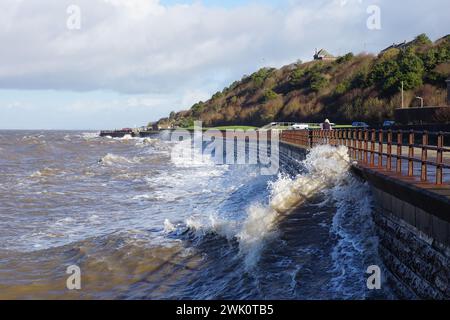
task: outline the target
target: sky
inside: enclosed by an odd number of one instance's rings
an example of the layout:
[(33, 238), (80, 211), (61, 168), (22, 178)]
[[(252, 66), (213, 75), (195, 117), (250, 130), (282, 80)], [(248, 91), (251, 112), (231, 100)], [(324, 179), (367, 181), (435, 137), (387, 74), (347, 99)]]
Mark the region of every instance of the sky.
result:
[(106, 129), (141, 126), (168, 115), (172, 111), (185, 110), (198, 101), (207, 100), (210, 96), (244, 75), (253, 73), (262, 67), (278, 67), (301, 60), (310, 61), (316, 48), (324, 48), (336, 55), (365, 52), (376, 53), (395, 42), (411, 40), (420, 33), (427, 33), (433, 41), (450, 33), (450, 0), (318, 0), (312, 1), (300, 0), (31, 0), (0, 0), (0, 129)]

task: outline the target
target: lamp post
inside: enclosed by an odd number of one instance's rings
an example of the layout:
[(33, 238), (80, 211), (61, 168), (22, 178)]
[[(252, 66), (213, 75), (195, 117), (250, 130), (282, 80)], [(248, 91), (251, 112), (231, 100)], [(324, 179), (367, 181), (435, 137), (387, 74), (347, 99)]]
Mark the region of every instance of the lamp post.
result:
[(425, 107), (424, 106), (424, 99), (421, 97), (417, 97), (415, 98), (421, 101), (421, 108)]

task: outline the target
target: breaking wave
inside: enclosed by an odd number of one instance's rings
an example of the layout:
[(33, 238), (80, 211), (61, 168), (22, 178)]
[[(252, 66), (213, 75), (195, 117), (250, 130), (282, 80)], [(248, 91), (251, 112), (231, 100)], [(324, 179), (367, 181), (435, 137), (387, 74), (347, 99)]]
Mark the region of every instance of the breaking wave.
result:
[(269, 183), (270, 194), (268, 204), (264, 205), (259, 203), (249, 207), (245, 220), (240, 222), (225, 220), (215, 216), (209, 217), (209, 226), (205, 226), (202, 222), (191, 218), (186, 223), (189, 228), (203, 232), (211, 231), (230, 239), (235, 238), (239, 243), (239, 250), (248, 268), (252, 268), (258, 263), (262, 251), (267, 243), (277, 235), (277, 225), (294, 210), (310, 199), (322, 192), (338, 189), (343, 186), (350, 177), (349, 173), (350, 161), (346, 147), (318, 146), (311, 150), (304, 161), (300, 162), (304, 172), (293, 178), (283, 174), (279, 175), (276, 181)]
[(332, 221), (331, 232), (335, 237), (337, 242), (333, 249), (332, 253), (333, 267), (332, 272), (334, 276), (330, 284), (331, 288), (335, 293), (335, 298), (356, 299), (367, 298), (368, 291), (364, 289), (366, 280), (360, 270), (366, 270), (368, 266), (373, 265), (381, 266), (382, 262), (378, 255), (378, 238), (376, 235), (374, 223), (372, 217), (373, 200), (371, 195), (370, 188), (367, 183), (363, 183), (352, 177), (348, 179), (346, 184), (340, 187), (333, 187), (330, 192), (332, 199), (335, 201), (336, 211)]
[(109, 153), (100, 159), (99, 162), (100, 164), (108, 166), (111, 166), (115, 164), (131, 164), (137, 162), (133, 159), (134, 160), (131, 160), (123, 156), (116, 155), (112, 154)]

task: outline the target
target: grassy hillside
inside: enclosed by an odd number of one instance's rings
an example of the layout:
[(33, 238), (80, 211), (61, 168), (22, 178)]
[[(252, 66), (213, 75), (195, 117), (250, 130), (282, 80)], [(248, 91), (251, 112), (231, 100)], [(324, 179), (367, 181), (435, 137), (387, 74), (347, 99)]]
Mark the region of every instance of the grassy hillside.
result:
[(205, 126), (246, 125), (260, 126), (273, 121), (316, 122), (328, 118), (334, 122), (366, 121), (373, 123), (392, 118), (394, 109), (401, 105), (400, 86), (404, 82), (405, 106), (416, 106), (418, 102), (415, 96), (423, 96), (426, 105), (446, 105), (446, 88), (445, 81), (450, 75), (450, 35), (432, 43), (426, 35), (421, 35), (399, 49), (394, 47), (376, 56), (365, 54), (354, 55), (350, 53), (333, 61), (314, 61), (306, 63), (296, 63), (278, 69), (264, 68), (249, 76), (245, 76), (220, 92), (215, 93), (210, 100), (194, 104), (190, 110), (177, 113), (172, 112), (169, 117), (158, 121), (163, 125), (168, 123), (184, 127), (190, 127), (194, 120), (202, 120)]

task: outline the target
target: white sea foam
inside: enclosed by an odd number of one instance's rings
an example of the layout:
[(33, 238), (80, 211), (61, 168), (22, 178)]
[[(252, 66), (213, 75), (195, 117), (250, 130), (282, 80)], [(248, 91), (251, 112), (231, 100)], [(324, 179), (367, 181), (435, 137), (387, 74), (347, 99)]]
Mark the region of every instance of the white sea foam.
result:
[(81, 137), (86, 140), (90, 140), (99, 138), (100, 133), (98, 132), (85, 132), (81, 134)]
[(349, 159), (347, 148), (343, 147), (319, 146), (312, 149), (302, 164), (306, 168), (306, 172), (292, 179), (284, 175), (280, 175), (276, 181), (270, 184), (271, 191), (269, 205), (267, 206), (253, 206), (249, 209), (248, 216), (244, 224), (242, 229), (237, 236), (240, 242), (240, 250), (245, 256), (245, 261), (248, 267), (254, 266), (258, 261), (262, 250), (266, 242), (271, 239), (276, 235), (276, 224), (294, 209), (313, 197), (322, 192), (340, 184), (348, 177)]
[(164, 224), (164, 232), (166, 233), (170, 233), (176, 230), (176, 227), (167, 219), (165, 219)]
[(64, 172), (58, 169), (52, 168), (43, 168), (45, 169), (38, 170), (31, 174), (30, 177), (33, 178), (38, 178), (54, 176)]
[(177, 143), (173, 147), (171, 153), (171, 160), (173, 164), (177, 167), (187, 168), (196, 167), (203, 167), (207, 166), (211, 167), (216, 166), (210, 154), (203, 154), (203, 153), (199, 146), (194, 147), (191, 140), (185, 140)]
[(117, 155), (111, 154), (109, 153), (100, 159), (99, 162), (100, 163), (104, 165), (110, 166), (116, 164), (130, 164), (136, 162), (135, 159), (131, 160), (125, 157)]
[(114, 140), (125, 141), (133, 140), (136, 139), (140, 139), (138, 138), (133, 137), (131, 134), (127, 134), (122, 137), (118, 138), (114, 138)]
[(332, 271), (335, 275), (330, 284), (331, 288), (336, 294), (336, 298), (341, 299), (350, 299), (365, 296), (369, 293), (365, 289), (365, 279), (361, 274), (369, 265), (383, 265), (377, 254), (378, 248), (378, 240), (371, 215), (372, 211), (372, 199), (369, 186), (352, 178), (344, 185), (340, 187), (336, 187), (331, 190), (331, 194), (336, 204), (336, 209), (331, 228), (331, 232), (337, 237), (337, 243), (332, 252), (333, 266)]
[[(348, 172), (350, 159), (346, 147), (319, 146), (311, 150), (302, 164), (306, 169), (305, 173), (299, 175), (293, 179), (281, 174), (276, 181), (269, 184), (270, 192), (269, 204), (265, 206), (260, 204), (253, 205), (248, 210), (246, 219), (240, 225), (234, 221), (222, 220), (217, 217), (210, 219), (209, 227), (219, 234), (228, 238), (233, 237), (239, 241), (240, 254), (244, 257), (245, 265), (250, 268), (257, 264), (265, 244), (277, 235), (277, 224), (294, 209), (321, 192), (340, 186), (350, 176)], [(187, 222), (187, 226), (196, 230), (204, 230), (205, 226), (202, 222), (191, 218)]]

